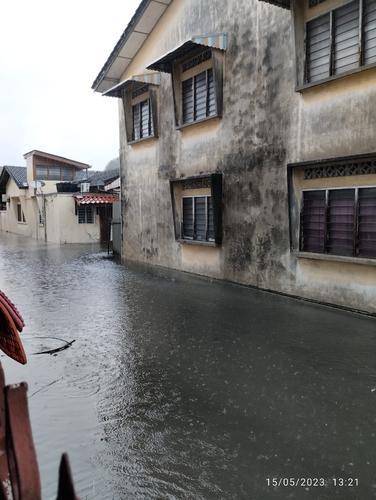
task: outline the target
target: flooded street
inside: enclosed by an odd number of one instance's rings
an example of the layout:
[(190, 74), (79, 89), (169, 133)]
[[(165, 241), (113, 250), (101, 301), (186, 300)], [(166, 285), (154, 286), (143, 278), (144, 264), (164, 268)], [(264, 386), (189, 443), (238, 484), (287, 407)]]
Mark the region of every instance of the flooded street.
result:
[[(68, 451), (80, 499), (286, 499), (368, 499), (376, 496), (376, 320), (362, 316), (227, 284), (161, 270), (148, 271), (119, 265), (98, 248), (80, 245), (59, 247), (0, 233), (0, 289), (7, 293), (22, 311), (26, 324), (22, 339), (30, 362), (24, 367), (1, 355), (8, 383), (27, 380), (33, 431), (42, 476), (43, 498), (52, 499), (56, 493), (58, 465), (61, 453)], [(274, 478), (359, 478), (359, 487), (268, 487), (267, 480)], [(63, 345), (60, 339), (76, 343), (54, 356), (34, 353)]]

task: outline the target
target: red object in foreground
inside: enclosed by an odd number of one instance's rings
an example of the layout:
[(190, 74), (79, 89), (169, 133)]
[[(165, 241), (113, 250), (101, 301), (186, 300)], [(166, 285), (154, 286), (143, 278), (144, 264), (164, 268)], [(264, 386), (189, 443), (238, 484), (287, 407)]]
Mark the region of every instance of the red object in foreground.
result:
[(27, 358), (19, 334), (23, 330), (24, 322), (22, 316), (14, 305), (3, 292), (0, 291), (0, 348), (3, 352), (16, 361), (22, 364), (27, 364)]

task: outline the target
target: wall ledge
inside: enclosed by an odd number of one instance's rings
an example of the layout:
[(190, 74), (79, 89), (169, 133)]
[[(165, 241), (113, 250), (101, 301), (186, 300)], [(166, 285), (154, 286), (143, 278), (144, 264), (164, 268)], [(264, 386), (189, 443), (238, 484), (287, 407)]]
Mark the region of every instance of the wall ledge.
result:
[(317, 260), (337, 262), (371, 266), (376, 267), (376, 259), (365, 258), (361, 258), (348, 256), (341, 256), (325, 254), (314, 253), (295, 251), (291, 254), (299, 259)]
[(182, 244), (193, 245), (197, 246), (214, 247), (214, 248), (220, 246), (214, 242), (206, 241), (193, 240), (183, 239), (178, 239), (177, 241)]

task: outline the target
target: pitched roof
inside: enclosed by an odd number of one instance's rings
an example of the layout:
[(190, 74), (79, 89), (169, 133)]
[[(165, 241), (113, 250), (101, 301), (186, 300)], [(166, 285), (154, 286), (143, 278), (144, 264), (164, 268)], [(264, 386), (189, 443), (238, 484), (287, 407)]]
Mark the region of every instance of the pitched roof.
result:
[(92, 89), (99, 92), (103, 92), (108, 90), (119, 82), (121, 76), (129, 65), (136, 54), (142, 46), (172, 1), (173, 0), (141, 0), (140, 4), (135, 13), (95, 80), (92, 85)]
[(84, 163), (64, 157), (49, 153), (38, 150), (33, 150), (24, 154), (24, 158), (26, 159), (34, 155), (36, 156), (45, 158), (75, 166), (76, 168), (83, 169), (91, 168), (92, 167), (88, 164)]
[(119, 169), (113, 169), (106, 171), (107, 170), (100, 171), (96, 171), (88, 172), (88, 176), (83, 172), (76, 175), (76, 181), (86, 181), (90, 182), (94, 186), (101, 186), (114, 179), (118, 178), (120, 175)]
[(26, 167), (14, 166), (3, 166), (0, 175), (0, 182), (7, 176), (12, 178), (15, 182), (18, 188), (28, 188), (27, 177), (27, 171)]

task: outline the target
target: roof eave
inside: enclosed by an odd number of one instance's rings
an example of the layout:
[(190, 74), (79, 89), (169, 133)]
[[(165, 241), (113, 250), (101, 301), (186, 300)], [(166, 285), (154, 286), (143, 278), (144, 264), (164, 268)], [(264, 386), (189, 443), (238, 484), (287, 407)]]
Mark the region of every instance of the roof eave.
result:
[[(137, 53), (164, 13), (170, 4), (172, 0), (142, 0), (131, 20), (118, 41), (93, 83), (91, 88), (95, 91), (101, 92), (105, 91), (119, 83), (121, 77), (113, 77), (106, 76), (122, 50), (123, 50), (132, 34), (135, 33), (135, 29), (139, 23), (143, 20), (143, 17), (149, 6), (153, 3), (157, 4), (160, 8), (160, 12), (157, 11), (155, 18), (149, 32), (142, 32), (146, 37), (139, 46), (136, 52)], [(107, 88), (99, 88), (105, 79), (107, 79), (109, 84)], [(129, 58), (129, 64), (132, 60), (135, 54)], [(127, 66), (125, 66), (124, 72)]]

